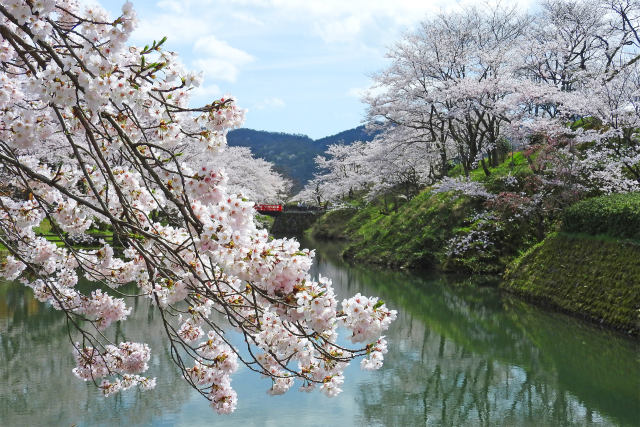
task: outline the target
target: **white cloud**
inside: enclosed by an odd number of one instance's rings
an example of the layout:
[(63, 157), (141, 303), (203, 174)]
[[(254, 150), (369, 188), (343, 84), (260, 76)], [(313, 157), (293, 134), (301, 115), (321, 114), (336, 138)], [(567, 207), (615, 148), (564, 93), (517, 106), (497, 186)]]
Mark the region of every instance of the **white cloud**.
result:
[(233, 12), (230, 15), (232, 19), (236, 20), (246, 25), (250, 25), (254, 27), (263, 27), (267, 24), (257, 17), (250, 14), (251, 13)]
[(285, 22), (290, 22), (297, 26), (310, 29), (327, 43), (346, 43), (361, 42), (363, 37), (369, 37), (373, 34), (377, 40), (387, 37), (394, 41), (400, 31), (408, 29), (422, 20), (428, 15), (432, 15), (442, 11), (459, 10), (464, 7), (476, 5), (482, 7), (499, 2), (505, 6), (516, 5), (523, 10), (532, 4), (534, 0), (390, 0), (225, 0), (232, 8), (244, 8), (262, 22), (278, 26)]
[(216, 57), (221, 57), (228, 58), (230, 61), (238, 63), (244, 63), (252, 61), (253, 57), (249, 54), (239, 49), (230, 46), (227, 42), (219, 40), (214, 35), (210, 35), (198, 39), (194, 45), (194, 49), (195, 53)]
[(147, 44), (154, 40), (158, 40), (165, 36), (172, 45), (181, 45), (190, 44), (199, 38), (207, 35), (210, 31), (210, 27), (206, 21), (200, 18), (195, 14), (174, 15), (170, 14), (159, 14), (141, 18), (138, 26), (132, 36), (134, 42), (140, 44)]
[(236, 81), (239, 70), (235, 63), (218, 58), (204, 58), (202, 59), (198, 59), (193, 62), (193, 68), (199, 71), (203, 71), (204, 75), (207, 79), (214, 79), (227, 81), (232, 83)]
[[(231, 32), (235, 34), (290, 34), (301, 29), (314, 34), (329, 43), (351, 43), (360, 41), (364, 37), (396, 39), (399, 31), (410, 28), (429, 14), (475, 5), (482, 7), (499, 2), (505, 6), (514, 5), (525, 11), (535, 0), (315, 0), (166, 0), (152, 1), (137, 0), (136, 9), (154, 4), (139, 15), (142, 20), (135, 38), (145, 42), (165, 35), (178, 42), (192, 42), (198, 38), (212, 33), (211, 29), (221, 29), (216, 34)], [(122, 0), (99, 0), (101, 3), (110, 5), (112, 10), (119, 10)], [(78, 0), (83, 3), (89, 3), (97, 0)]]
[(230, 46), (227, 42), (219, 40), (214, 35), (208, 35), (197, 40), (193, 47), (194, 56), (199, 59), (194, 60), (193, 64), (196, 69), (203, 71), (206, 77), (218, 79), (232, 82), (236, 81), (240, 67), (254, 60), (253, 56), (242, 50)]
[(182, 2), (171, 0), (163, 0), (157, 3), (158, 8), (168, 10), (174, 13), (180, 13), (184, 12), (184, 3)]
[(349, 54), (345, 53), (337, 53), (321, 55), (305, 56), (292, 55), (292, 57), (284, 60), (270, 61), (262, 61), (258, 64), (252, 65), (251, 68), (254, 71), (277, 70), (291, 70), (301, 68), (305, 68), (323, 66), (334, 64), (339, 65), (344, 63), (353, 57), (353, 54), (349, 52)]
[(356, 39), (361, 32), (365, 23), (365, 19), (362, 17), (352, 15), (340, 20), (317, 23), (319, 24), (314, 25), (316, 31), (320, 36), (323, 39), (328, 42), (342, 42)]
[(269, 97), (271, 98), (266, 98), (257, 103), (254, 107), (256, 110), (273, 109), (282, 108), (286, 105), (284, 101), (280, 98), (276, 97)]
[[(193, 105), (200, 105), (229, 92), (240, 97), (242, 107), (251, 106), (255, 113), (248, 116), (252, 126), (267, 129), (287, 129), (316, 135), (327, 132), (326, 123), (320, 124), (307, 118), (330, 110), (336, 114), (335, 132), (352, 125), (364, 108), (355, 100), (364, 96), (371, 81), (366, 75), (384, 68), (388, 61), (384, 59), (385, 49), (399, 39), (402, 33), (413, 28), (422, 20), (437, 13), (472, 5), (480, 7), (499, 1), (504, 5), (516, 4), (524, 12), (535, 0), (243, 0), (133, 0), (140, 22), (131, 42), (142, 46), (167, 35), (165, 49), (178, 52), (186, 69), (205, 72), (204, 86), (193, 91)], [(124, 0), (77, 0), (83, 3), (98, 1), (117, 16)], [(303, 96), (315, 99), (302, 106), (295, 102)], [(335, 100), (341, 98), (345, 104), (337, 106)], [(280, 114), (269, 114), (275, 107)]]

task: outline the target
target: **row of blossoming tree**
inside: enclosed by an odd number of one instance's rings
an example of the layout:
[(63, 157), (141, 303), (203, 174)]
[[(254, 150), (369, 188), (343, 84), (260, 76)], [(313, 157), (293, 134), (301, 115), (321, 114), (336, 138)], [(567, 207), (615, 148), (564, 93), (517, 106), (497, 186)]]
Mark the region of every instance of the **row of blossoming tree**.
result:
[[(330, 147), (326, 158), (317, 159), (322, 172), (296, 197), (300, 199), (337, 201), (363, 193), (370, 199), (392, 191), (411, 197), (417, 189), (444, 179), (443, 188), (483, 196), (487, 192), (468, 181), (470, 171), (480, 168), (489, 176), (491, 167), (499, 163), (509, 149), (533, 149), (540, 160), (536, 167), (544, 171), (540, 188), (550, 193), (549, 187), (571, 184), (572, 191), (612, 192), (637, 191), (640, 186), (640, 7), (638, 0), (546, 0), (537, 5), (535, 15), (500, 6), (484, 10), (472, 9), (431, 17), (389, 49), (390, 66), (374, 76), (374, 85), (364, 99), (368, 106), (368, 125), (382, 132), (372, 143)], [(445, 178), (453, 163), (461, 166), (463, 177), (454, 180)]]
[[(233, 412), (237, 399), (229, 377), (241, 362), (258, 374), (270, 378), (270, 393), (285, 393), (298, 379), (304, 391), (318, 387), (330, 397), (340, 392), (344, 369), (353, 358), (362, 357), (362, 368), (379, 369), (387, 346), (382, 334), (397, 315), (377, 299), (357, 295), (339, 304), (328, 278), (313, 279), (309, 274), (313, 253), (290, 239), (273, 239), (255, 224), (252, 203), (228, 188), (231, 181), (250, 187), (254, 185), (234, 176), (236, 164), (223, 158), (227, 131), (242, 124), (244, 113), (228, 96), (196, 109), (189, 105), (190, 90), (199, 84), (199, 76), (183, 69), (175, 53), (163, 49), (164, 39), (139, 48), (126, 43), (137, 21), (131, 3), (124, 4), (121, 15), (113, 20), (101, 8), (83, 8), (74, 0), (7, 0), (0, 3), (0, 173), (3, 179), (0, 200), (0, 243), (8, 253), (0, 262), (0, 278), (19, 281), (33, 290), (36, 298), (63, 312), (72, 331), (76, 377), (95, 383), (107, 395), (136, 386), (144, 390), (153, 388), (156, 379), (145, 375), (151, 350), (144, 342), (111, 342), (103, 331), (114, 322), (125, 321), (132, 310), (126, 304), (130, 298), (145, 298), (157, 307), (173, 358), (185, 380), (207, 398), (218, 413)], [(120, 239), (118, 248), (103, 242), (97, 249), (80, 248), (70, 243), (97, 225), (105, 225)], [(58, 246), (35, 231), (46, 220), (64, 244)], [(240, 349), (229, 344), (229, 330), (241, 334), (246, 345)], [(76, 286), (82, 276), (97, 285), (86, 293)], [(338, 328), (345, 328), (351, 346), (338, 345)]]

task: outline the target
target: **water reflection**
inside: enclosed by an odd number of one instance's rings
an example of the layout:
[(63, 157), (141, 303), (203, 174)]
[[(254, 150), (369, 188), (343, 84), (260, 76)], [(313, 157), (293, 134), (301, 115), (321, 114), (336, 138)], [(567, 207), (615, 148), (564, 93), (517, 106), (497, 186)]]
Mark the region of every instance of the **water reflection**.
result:
[(161, 330), (153, 325), (154, 310), (141, 301), (130, 322), (109, 331), (120, 339), (148, 341), (154, 351), (149, 375), (158, 375), (158, 388), (151, 393), (127, 392), (115, 398), (103, 399), (92, 385), (84, 384), (69, 374), (73, 365), (63, 316), (34, 300), (22, 285), (0, 283), (0, 424), (9, 426), (70, 425), (239, 425), (374, 425), (397, 426), (432, 425), (637, 425), (640, 418), (640, 368), (636, 343), (566, 316), (542, 311), (517, 300), (499, 295), (494, 289), (469, 287), (457, 280), (348, 267), (337, 258), (335, 249), (325, 244), (314, 270), (333, 279), (340, 298), (359, 292), (378, 295), (401, 313), (389, 333), (390, 348), (383, 371), (363, 374), (355, 365), (348, 370), (344, 393), (334, 400), (317, 394), (301, 394), (294, 391), (273, 399), (264, 394), (269, 384), (242, 369), (233, 379), (240, 398), (238, 412), (228, 417), (217, 417), (203, 400), (180, 379), (177, 370), (171, 365)]
[(161, 328), (153, 328), (154, 309), (146, 305), (135, 308), (132, 321), (108, 330), (116, 340), (144, 340), (151, 346), (154, 356), (150, 361), (150, 371), (162, 371), (158, 387), (162, 398), (138, 392), (126, 393), (107, 399), (102, 397), (93, 384), (87, 384), (75, 378), (70, 372), (74, 365), (64, 316), (32, 298), (30, 290), (19, 284), (0, 284), (0, 402), (0, 424), (6, 426), (93, 425), (111, 425), (150, 424), (155, 418), (179, 409), (191, 394), (191, 389), (180, 379), (176, 370), (170, 369), (168, 353), (164, 350), (164, 342)]
[(382, 296), (389, 305), (402, 311), (389, 334), (394, 348), (388, 353), (382, 381), (364, 384), (355, 397), (362, 408), (362, 424), (370, 425), (640, 425), (640, 367), (637, 342), (561, 314), (543, 311), (516, 299), (500, 295), (495, 289), (470, 287), (466, 281), (434, 276), (428, 277), (344, 266), (331, 252), (327, 255), (319, 254), (318, 270), (342, 283), (341, 291), (345, 295), (363, 291)]

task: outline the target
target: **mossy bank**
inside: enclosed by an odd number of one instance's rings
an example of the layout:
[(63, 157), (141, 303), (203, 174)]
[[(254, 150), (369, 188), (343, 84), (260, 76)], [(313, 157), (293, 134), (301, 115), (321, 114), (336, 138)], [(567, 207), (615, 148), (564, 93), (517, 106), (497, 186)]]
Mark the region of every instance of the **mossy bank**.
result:
[(320, 218), (309, 231), (313, 238), (340, 240), (347, 240), (343, 256), (354, 263), (375, 264), (393, 268), (432, 269), (469, 273), (498, 274), (502, 272), (507, 262), (517, 255), (508, 244), (502, 245), (500, 255), (494, 251), (480, 251), (467, 253), (465, 257), (460, 257), (450, 251), (450, 240), (466, 233), (478, 223), (477, 214), (481, 207), (481, 202), (472, 198), (450, 193), (435, 193), (425, 190), (409, 201), (396, 208), (387, 211), (375, 202), (360, 209), (347, 209), (332, 211)]
[(632, 335), (638, 336), (640, 329), (640, 242), (609, 237), (564, 233), (551, 233), (544, 241), (526, 252), (507, 268), (501, 288), (535, 302), (579, 315), (588, 319), (623, 331)]
[(346, 209), (329, 212), (318, 220), (309, 232), (316, 238), (347, 240), (343, 256), (354, 263), (372, 263), (394, 268), (422, 268), (470, 274), (480, 274), (489, 277), (503, 276), (500, 287), (504, 290), (539, 304), (553, 307), (637, 336), (640, 331), (640, 244), (636, 225), (640, 223), (640, 193), (589, 198), (569, 207), (553, 227), (558, 230), (539, 237), (532, 228), (500, 223), (500, 232), (493, 235), (494, 241), (489, 246), (479, 239), (469, 242), (464, 254), (452, 250), (452, 241), (482, 226), (484, 219), (477, 217), (482, 203), (466, 196), (449, 193), (435, 193), (427, 189), (396, 209), (386, 210), (379, 204), (370, 204), (358, 209)]
[(376, 264), (396, 268), (435, 268), (443, 263), (447, 257), (444, 251), (445, 243), (455, 232), (456, 228), (464, 222), (464, 218), (473, 210), (473, 201), (466, 198), (460, 198), (447, 194), (433, 195), (427, 191), (420, 194), (394, 211), (386, 212), (375, 204), (369, 205), (362, 209), (355, 209), (334, 211), (322, 217), (310, 231), (314, 238), (341, 239), (349, 241), (344, 253), (345, 258), (358, 263)]

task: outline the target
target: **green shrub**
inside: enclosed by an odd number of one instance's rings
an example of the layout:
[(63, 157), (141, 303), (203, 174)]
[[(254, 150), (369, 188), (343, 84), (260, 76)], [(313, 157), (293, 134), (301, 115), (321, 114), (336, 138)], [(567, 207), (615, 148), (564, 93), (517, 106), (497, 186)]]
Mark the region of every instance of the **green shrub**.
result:
[(640, 193), (615, 194), (587, 199), (577, 203), (566, 209), (563, 215), (562, 230), (569, 232), (596, 235), (603, 234), (615, 237), (640, 240)]

